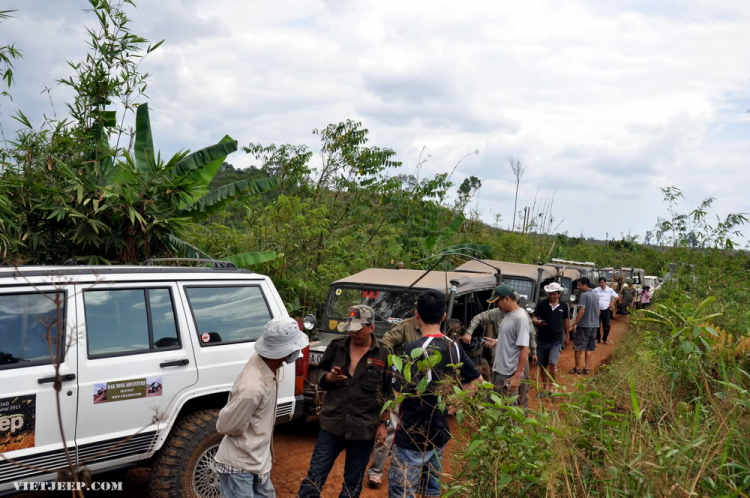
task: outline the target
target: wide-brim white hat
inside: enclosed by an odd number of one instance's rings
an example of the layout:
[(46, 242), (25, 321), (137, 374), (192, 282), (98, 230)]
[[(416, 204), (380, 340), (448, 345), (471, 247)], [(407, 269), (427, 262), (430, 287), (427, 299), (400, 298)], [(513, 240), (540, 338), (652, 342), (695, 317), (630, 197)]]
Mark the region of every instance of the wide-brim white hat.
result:
[(269, 321), (264, 327), (264, 335), (255, 342), (255, 352), (264, 358), (273, 359), (279, 359), (284, 358), (294, 352), (302, 349), (308, 346), (309, 342), (307, 337), (299, 328), (298, 322), (290, 317), (278, 317)]
[(546, 293), (557, 292), (558, 292), (562, 293), (564, 289), (560, 284), (556, 282), (553, 282), (543, 287)]

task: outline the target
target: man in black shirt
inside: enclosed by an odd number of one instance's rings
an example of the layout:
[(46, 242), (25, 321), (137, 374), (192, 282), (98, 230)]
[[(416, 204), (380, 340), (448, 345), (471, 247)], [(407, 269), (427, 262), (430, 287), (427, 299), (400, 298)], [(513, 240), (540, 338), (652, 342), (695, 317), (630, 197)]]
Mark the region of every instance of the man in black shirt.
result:
[(544, 391), (540, 392), (540, 396), (552, 393), (554, 389), (557, 363), (562, 349), (564, 349), (570, 325), (569, 320), (570, 316), (567, 304), (560, 301), (560, 297), (563, 289), (558, 283), (554, 282), (543, 288), (549, 297), (537, 303), (532, 321), (538, 330), (537, 337), (537, 344), (538, 364)]
[(324, 485), (336, 459), (342, 451), (346, 451), (343, 485), (339, 497), (355, 498), (360, 495), (365, 472), (374, 443), (380, 445), (385, 442), (390, 415), (388, 411), (381, 413), (384, 402), (392, 391), (391, 376), (387, 368), (388, 349), (373, 335), (375, 327), (375, 312), (370, 306), (358, 305), (350, 308), (349, 317), (344, 329), (349, 335), (331, 341), (322, 358), (318, 368), (323, 374), (319, 384), (327, 391), (320, 415), (320, 431), (311, 460), (308, 472), (301, 485), (298, 496), (302, 498), (320, 498)]
[[(427, 371), (417, 372), (416, 365), (412, 365), (412, 380), (402, 387), (403, 391), (417, 394), (417, 396), (405, 398), (400, 407), (401, 417), (394, 439), (393, 451), (389, 476), (389, 497), (440, 496), (441, 492), (439, 481), (443, 448), (450, 438), (446, 407), (441, 404), (435, 391), (441, 381), (454, 378), (464, 384), (466, 389), (475, 389), (481, 380), (480, 372), (467, 356), (464, 349), (441, 333), (440, 324), (445, 318), (446, 300), (444, 294), (430, 289), (419, 296), (415, 317), (423, 337), (406, 345), (403, 353), (409, 357), (414, 349), (422, 347), (426, 358), (436, 352), (440, 354), (440, 362)], [(428, 381), (427, 389), (419, 395), (416, 388), (425, 377)], [(459, 370), (447, 365), (463, 363)]]

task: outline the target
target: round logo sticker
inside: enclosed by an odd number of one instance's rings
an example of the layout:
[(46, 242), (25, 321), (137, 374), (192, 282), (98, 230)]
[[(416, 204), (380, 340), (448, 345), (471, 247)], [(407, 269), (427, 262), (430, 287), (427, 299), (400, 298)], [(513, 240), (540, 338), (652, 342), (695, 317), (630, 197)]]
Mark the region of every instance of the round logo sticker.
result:
[(203, 333), (201, 336), (201, 338), (202, 342), (206, 343), (210, 342), (210, 340), (211, 338), (209, 333)]
[(339, 296), (342, 294), (342, 289), (336, 289), (335, 293), (338, 297)]

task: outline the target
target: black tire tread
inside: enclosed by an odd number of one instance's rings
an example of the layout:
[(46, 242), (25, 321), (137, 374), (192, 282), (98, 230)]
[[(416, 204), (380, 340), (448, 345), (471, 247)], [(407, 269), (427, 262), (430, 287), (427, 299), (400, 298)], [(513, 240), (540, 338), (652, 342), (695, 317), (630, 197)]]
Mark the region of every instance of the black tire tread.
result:
[(162, 447), (154, 458), (151, 468), (151, 474), (149, 488), (151, 498), (184, 498), (180, 484), (180, 474), (189, 458), (188, 449), (194, 441), (206, 431), (215, 431), (216, 422), (219, 413), (219, 409), (207, 409), (190, 413), (184, 416), (174, 424), (170, 434)]

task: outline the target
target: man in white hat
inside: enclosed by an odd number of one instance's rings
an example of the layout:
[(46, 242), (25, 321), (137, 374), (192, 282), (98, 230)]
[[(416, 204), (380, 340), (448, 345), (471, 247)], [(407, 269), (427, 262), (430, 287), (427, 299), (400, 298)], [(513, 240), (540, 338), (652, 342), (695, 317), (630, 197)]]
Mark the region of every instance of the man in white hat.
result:
[(565, 348), (567, 335), (570, 328), (570, 317), (569, 308), (566, 303), (559, 301), (563, 288), (559, 283), (553, 282), (543, 287), (548, 297), (538, 303), (535, 308), (532, 321), (537, 328), (537, 350), (541, 381), (543, 388), (540, 392), (540, 397), (553, 393), (556, 375), (556, 368), (561, 351)]
[(255, 351), (236, 380), (230, 392), (227, 405), (220, 411), (216, 426), (218, 432), (224, 435), (215, 458), (215, 469), (219, 475), (221, 496), (225, 498), (255, 497), (270, 498), (277, 496), (269, 476), (272, 464), (271, 440), (274, 426), (277, 401), (277, 373), (284, 363), (294, 363), (308, 343), (307, 336), (301, 332), (296, 321), (289, 317), (277, 317), (265, 324), (263, 336), (255, 342)]

